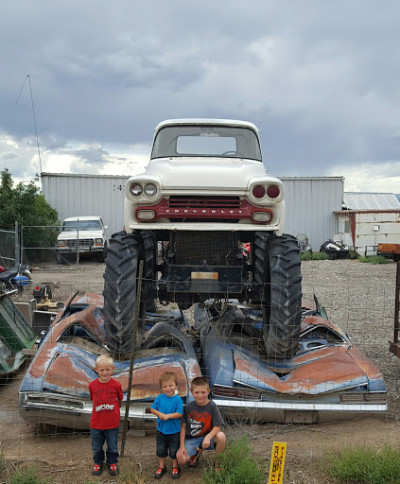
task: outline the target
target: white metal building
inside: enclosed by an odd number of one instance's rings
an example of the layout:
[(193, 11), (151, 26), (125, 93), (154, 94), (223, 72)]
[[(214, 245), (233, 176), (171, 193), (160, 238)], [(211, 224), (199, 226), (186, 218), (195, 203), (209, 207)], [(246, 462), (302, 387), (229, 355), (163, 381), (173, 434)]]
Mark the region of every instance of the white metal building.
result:
[(345, 210), (336, 213), (338, 220), (339, 230), (338, 234), (340, 239), (353, 249), (360, 255), (376, 255), (378, 243), (400, 243), (400, 203), (394, 194), (386, 193), (344, 193), (344, 200)]
[[(123, 213), (124, 187), (129, 177), (102, 175), (82, 175), (41, 173), (42, 189), (47, 202), (58, 211), (60, 220), (70, 216), (97, 215), (101, 216), (105, 224), (109, 226), (108, 236), (123, 229), (124, 224)], [(313, 250), (319, 250), (320, 245), (326, 240), (338, 233), (338, 220), (333, 213), (342, 209), (344, 177), (280, 177), (285, 187), (286, 212), (285, 225), (285, 232), (293, 235), (306, 234)]]

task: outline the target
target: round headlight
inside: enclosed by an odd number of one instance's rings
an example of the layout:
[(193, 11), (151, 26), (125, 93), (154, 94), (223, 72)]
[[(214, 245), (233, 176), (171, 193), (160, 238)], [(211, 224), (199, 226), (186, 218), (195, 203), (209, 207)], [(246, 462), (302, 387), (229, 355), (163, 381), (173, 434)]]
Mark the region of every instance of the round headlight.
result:
[(155, 196), (157, 193), (157, 188), (154, 184), (150, 183), (146, 185), (144, 189), (145, 194), (150, 197)]
[(143, 193), (143, 189), (141, 185), (137, 183), (135, 183), (130, 186), (130, 190), (131, 194), (135, 196), (139, 196)]

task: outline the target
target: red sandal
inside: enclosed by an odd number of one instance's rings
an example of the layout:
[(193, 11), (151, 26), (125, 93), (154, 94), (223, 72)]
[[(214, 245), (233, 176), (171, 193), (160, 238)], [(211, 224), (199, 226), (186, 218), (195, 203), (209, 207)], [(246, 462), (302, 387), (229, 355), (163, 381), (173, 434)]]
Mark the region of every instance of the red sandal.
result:
[(158, 467), (158, 468), (153, 477), (156, 479), (161, 479), (162, 477), (166, 472), (166, 468), (164, 468)]
[(93, 467), (92, 471), (92, 475), (97, 476), (101, 475), (103, 470), (103, 464), (94, 464)]
[(188, 464), (190, 468), (194, 468), (198, 466), (199, 465), (200, 453), (196, 453), (196, 454), (190, 457), (189, 464)]
[(172, 469), (172, 473), (171, 475), (172, 479), (179, 479), (180, 477), (181, 470), (180, 467), (173, 467)]

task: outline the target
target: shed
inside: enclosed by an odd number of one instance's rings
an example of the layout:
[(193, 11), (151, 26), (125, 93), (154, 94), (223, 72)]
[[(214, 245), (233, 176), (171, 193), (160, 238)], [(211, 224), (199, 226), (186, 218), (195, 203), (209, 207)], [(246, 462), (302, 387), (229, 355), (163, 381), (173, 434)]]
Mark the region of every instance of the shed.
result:
[[(89, 175), (41, 173), (42, 189), (47, 202), (58, 211), (60, 220), (70, 216), (89, 215), (98, 215), (102, 217), (104, 223), (109, 226), (108, 236), (123, 229), (124, 222), (123, 216), (124, 204), (124, 188), (129, 176)], [(285, 190), (286, 214), (284, 231), (295, 236), (299, 234), (307, 234), (312, 250), (318, 250), (321, 244), (338, 231), (338, 223), (334, 213), (342, 208), (344, 177), (281, 177)]]
[(335, 212), (338, 219), (339, 232), (338, 235), (345, 243), (360, 255), (376, 255), (378, 243), (400, 243), (400, 203), (395, 194), (385, 193), (344, 193), (344, 204), (345, 210)]

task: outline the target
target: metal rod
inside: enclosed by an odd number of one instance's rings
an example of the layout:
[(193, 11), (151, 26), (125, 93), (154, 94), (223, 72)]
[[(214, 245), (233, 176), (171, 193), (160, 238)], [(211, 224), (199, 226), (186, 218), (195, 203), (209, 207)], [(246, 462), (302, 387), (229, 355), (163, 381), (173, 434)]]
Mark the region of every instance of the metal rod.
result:
[(139, 266), (139, 273), (137, 281), (136, 303), (135, 312), (134, 324), (131, 342), (130, 364), (129, 371), (129, 377), (127, 393), (127, 397), (125, 409), (125, 413), (122, 436), (121, 445), (121, 450), (120, 455), (123, 456), (124, 455), (126, 436), (128, 428), (128, 421), (130, 405), (130, 400), (132, 384), (132, 378), (134, 362), (136, 354), (136, 348), (137, 334), (138, 324), (140, 313), (140, 305), (144, 262), (145, 261), (141, 260)]
[(400, 324), (399, 320), (400, 302), (400, 261), (398, 262), (397, 263), (396, 280), (395, 297), (395, 302), (394, 323), (394, 343), (398, 343), (399, 326)]

